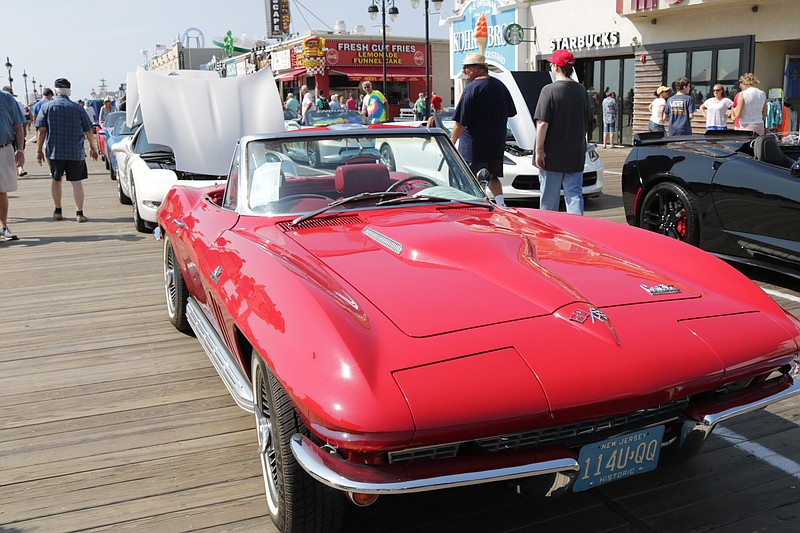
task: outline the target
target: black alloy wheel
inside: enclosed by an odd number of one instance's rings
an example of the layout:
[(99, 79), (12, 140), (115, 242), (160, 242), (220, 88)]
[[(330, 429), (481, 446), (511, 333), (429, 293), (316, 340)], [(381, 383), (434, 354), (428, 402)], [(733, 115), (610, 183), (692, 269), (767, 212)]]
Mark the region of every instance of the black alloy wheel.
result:
[(700, 223), (696, 199), (686, 189), (672, 182), (662, 182), (653, 187), (645, 196), (641, 208), (639, 218), (639, 227), (697, 246), (700, 241)]

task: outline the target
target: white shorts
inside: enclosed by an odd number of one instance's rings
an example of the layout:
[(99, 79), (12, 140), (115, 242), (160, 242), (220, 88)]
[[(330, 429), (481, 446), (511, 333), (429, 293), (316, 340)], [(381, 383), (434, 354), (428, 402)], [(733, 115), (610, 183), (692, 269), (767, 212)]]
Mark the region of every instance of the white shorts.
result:
[(5, 193), (12, 192), (17, 190), (17, 170), (15, 160), (14, 158), (15, 152), (12, 144), (9, 144), (0, 149), (0, 193)]

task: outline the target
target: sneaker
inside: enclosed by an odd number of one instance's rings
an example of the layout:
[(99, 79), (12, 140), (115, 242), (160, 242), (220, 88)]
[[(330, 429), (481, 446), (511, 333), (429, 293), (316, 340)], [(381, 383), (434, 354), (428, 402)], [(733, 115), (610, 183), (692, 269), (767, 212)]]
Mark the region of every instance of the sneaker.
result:
[(62, 212), (60, 211), (54, 211), (53, 216), (54, 220), (62, 220), (63, 218)]
[(88, 218), (82, 214), (79, 214), (75, 216), (78, 223), (83, 223), (88, 221)]
[(0, 230), (0, 241), (18, 240), (18, 237), (14, 234), (12, 234), (7, 226), (3, 226)]
[(27, 175), (29, 173), (23, 169), (20, 169), (18, 172), (18, 176), (22, 177)]

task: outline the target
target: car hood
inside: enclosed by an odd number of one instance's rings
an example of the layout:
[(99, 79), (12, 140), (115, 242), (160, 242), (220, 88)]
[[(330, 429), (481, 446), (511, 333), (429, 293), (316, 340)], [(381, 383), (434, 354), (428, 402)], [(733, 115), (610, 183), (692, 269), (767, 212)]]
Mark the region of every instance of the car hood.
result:
[(652, 302), (654, 297), (646, 288), (671, 285), (681, 292), (658, 294), (659, 301), (700, 297), (698, 292), (630, 257), (619, 257), (615, 252), (540, 220), (497, 210), (489, 213), (483, 208), (469, 209), (410, 209), (363, 212), (357, 217), (340, 217), (341, 225), (333, 224), (320, 228), (296, 229), (288, 232), (294, 240), (344, 279), (386, 315), (400, 330), (413, 337), (423, 337), (551, 314), (570, 303), (581, 302), (597, 308)]

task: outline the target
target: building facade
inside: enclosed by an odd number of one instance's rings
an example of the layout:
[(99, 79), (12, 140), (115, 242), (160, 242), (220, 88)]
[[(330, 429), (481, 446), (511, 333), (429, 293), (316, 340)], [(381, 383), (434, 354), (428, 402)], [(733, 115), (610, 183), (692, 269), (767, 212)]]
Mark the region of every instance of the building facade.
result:
[[(450, 18), (450, 64), (457, 97), (462, 89), (460, 66), (463, 55), (479, 48), (470, 34), (480, 14), (486, 16), (489, 28), (485, 54), (488, 61), (506, 70), (542, 70), (547, 68), (547, 59), (555, 49), (566, 48), (576, 56), (576, 74), (592, 96), (597, 119), (590, 133), (591, 140), (600, 140), (602, 121), (599, 104), (605, 92), (614, 92), (619, 100), (617, 129), (623, 142), (630, 143), (633, 134), (647, 131), (648, 106), (654, 98), (654, 91), (659, 85), (673, 86), (677, 77), (686, 76), (692, 81), (692, 93), (698, 105), (711, 96), (713, 84), (721, 83), (731, 99), (738, 88), (738, 76), (752, 71), (760, 81), (760, 89), (797, 107), (800, 103), (800, 44), (795, 21), (800, 20), (800, 3), (795, 0), (535, 0), (524, 2), (505, 0), (455, 0), (455, 15)], [(705, 131), (703, 117), (698, 112), (693, 123), (696, 134)], [(521, 27), (521, 38), (513, 39), (516, 34), (514, 25)], [(519, 44), (509, 44), (506, 34), (514, 41), (519, 40)]]
[(383, 91), (383, 61), (386, 60), (386, 96), (389, 102), (389, 120), (398, 116), (400, 109), (414, 103), (419, 93), (426, 93), (426, 72), (430, 73), (431, 90), (444, 98), (444, 105), (450, 105), (453, 99), (452, 80), (448, 74), (449, 54), (448, 41), (444, 39), (430, 39), (430, 51), (426, 54), (425, 39), (387, 36), (385, 54), (382, 36), (342, 31), (333, 32), (313, 31), (301, 36), (294, 37), (267, 48), (269, 64), (280, 86), (283, 98), (291, 91), (297, 96), (302, 85), (306, 85), (313, 91), (323, 91), (326, 96), (337, 94), (358, 99), (364, 94), (359, 91), (359, 84), (367, 80), (372, 81), (375, 89)]

